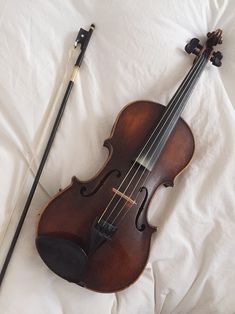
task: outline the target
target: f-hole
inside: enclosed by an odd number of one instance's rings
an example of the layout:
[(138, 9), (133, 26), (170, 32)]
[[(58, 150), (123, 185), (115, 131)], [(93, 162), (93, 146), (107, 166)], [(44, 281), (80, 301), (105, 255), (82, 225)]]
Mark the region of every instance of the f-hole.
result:
[(85, 186), (81, 187), (80, 192), (81, 195), (85, 197), (88, 197), (94, 195), (102, 186), (105, 182), (111, 175), (116, 173), (116, 177), (119, 178), (121, 175), (121, 171), (117, 170), (119, 169), (116, 169), (109, 171), (101, 180), (97, 185), (92, 191), (88, 192), (86, 187)]
[(141, 226), (138, 221), (141, 214), (145, 206), (148, 196), (148, 191), (146, 187), (141, 187), (139, 191), (142, 192), (144, 191), (145, 192), (145, 196), (140, 207), (139, 208), (138, 212), (136, 216), (135, 223), (137, 230), (141, 231), (142, 232), (145, 228), (146, 227), (145, 224), (141, 224)]

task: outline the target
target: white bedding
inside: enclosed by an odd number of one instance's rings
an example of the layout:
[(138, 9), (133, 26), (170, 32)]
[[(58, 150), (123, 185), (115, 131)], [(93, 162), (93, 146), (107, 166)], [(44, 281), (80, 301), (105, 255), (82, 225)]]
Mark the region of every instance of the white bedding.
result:
[[(0, 176), (0, 262), (2, 263), (34, 177), (49, 133), (48, 129), (61, 101), (76, 53), (73, 52), (72, 46), (80, 27), (87, 28), (94, 21), (96, 27), (54, 143), (4, 281), (0, 290), (0, 314), (91, 314), (116, 314), (189, 313), (196, 314), (221, 313), (230, 314), (235, 313), (235, 153), (235, 106), (234, 76), (235, 72), (235, 0), (216, 1), (202, 0), (141, 1), (127, 0), (118, 1), (58, 0), (45, 1), (21, 0), (0, 0)], [(206, 33), (219, 27), (224, 30), (224, 43), (217, 48), (225, 55), (221, 69), (208, 65), (196, 87), (183, 114), (194, 134), (196, 145), (195, 153), (189, 167), (177, 178), (174, 189), (160, 189), (152, 201), (148, 216), (151, 224), (159, 226), (159, 231), (153, 235), (149, 261), (141, 277), (129, 288), (115, 294), (100, 294), (87, 290), (63, 280), (47, 269), (37, 253), (34, 244), (38, 212), (58, 190), (67, 186), (73, 174), (82, 180), (90, 178), (101, 168), (107, 156), (107, 150), (101, 145), (109, 135), (117, 114), (129, 102), (140, 99), (146, 99), (166, 104), (191, 66), (193, 58), (184, 52), (184, 44), (193, 37), (204, 39)]]

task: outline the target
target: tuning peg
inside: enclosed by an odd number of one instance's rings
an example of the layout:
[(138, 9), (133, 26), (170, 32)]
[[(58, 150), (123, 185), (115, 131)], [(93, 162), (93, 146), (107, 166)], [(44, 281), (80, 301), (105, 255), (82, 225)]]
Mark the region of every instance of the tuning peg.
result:
[(223, 56), (221, 52), (219, 51), (215, 52), (213, 52), (213, 55), (210, 59), (210, 60), (212, 63), (214, 65), (218, 67), (220, 67), (222, 64), (221, 59), (222, 61)]
[(200, 51), (202, 48), (202, 47), (199, 42), (199, 39), (195, 38), (191, 39), (189, 43), (185, 46), (185, 51), (189, 54), (194, 53), (192, 54), (199, 55)]
[(220, 61), (223, 57), (223, 56), (221, 52), (219, 51), (215, 52), (214, 50), (213, 55), (213, 57), (218, 58)]
[(219, 59), (214, 59), (212, 62), (213, 65), (219, 67), (223, 64), (222, 63)]
[(194, 38), (192, 39), (191, 39), (189, 43), (185, 46), (185, 50), (188, 54), (193, 53), (194, 53), (195, 49), (198, 47), (199, 43), (199, 39), (195, 38)]

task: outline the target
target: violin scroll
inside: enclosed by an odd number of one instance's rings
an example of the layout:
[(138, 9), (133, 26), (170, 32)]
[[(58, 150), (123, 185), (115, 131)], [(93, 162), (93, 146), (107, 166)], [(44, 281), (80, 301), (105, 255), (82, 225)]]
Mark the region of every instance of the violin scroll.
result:
[(215, 30), (217, 31), (212, 32), (208, 32), (207, 35), (208, 39), (206, 43), (207, 48), (208, 47), (211, 47), (212, 49), (212, 47), (217, 45), (218, 44), (222, 44), (222, 30), (220, 29)]
[(203, 54), (207, 60), (210, 60), (214, 66), (220, 67), (222, 64), (221, 59), (222, 61), (223, 56), (221, 52), (219, 51), (214, 51), (213, 47), (217, 45), (218, 44), (222, 44), (222, 30), (220, 29), (215, 30), (217, 31), (209, 32), (207, 34), (207, 38), (208, 38), (204, 46), (200, 45), (199, 39), (195, 38), (191, 39), (189, 43), (185, 46), (185, 51), (189, 54), (193, 54), (197, 56), (198, 57)]

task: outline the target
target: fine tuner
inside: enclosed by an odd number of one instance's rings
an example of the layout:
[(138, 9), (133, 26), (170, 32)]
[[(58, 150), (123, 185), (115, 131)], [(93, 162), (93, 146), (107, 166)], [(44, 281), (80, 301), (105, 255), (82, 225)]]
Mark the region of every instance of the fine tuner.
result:
[[(193, 53), (194, 54), (199, 57), (205, 48), (200, 44), (200, 42), (198, 38), (194, 38), (190, 40), (190, 41), (185, 47), (185, 51), (189, 54)], [(208, 40), (207, 41), (207, 46), (208, 44), (212, 47), (218, 44), (222, 44), (222, 30), (218, 29), (217, 31), (207, 33)], [(214, 65), (218, 67), (222, 65), (221, 59), (222, 61), (223, 56), (221, 52), (219, 51), (215, 51), (212, 49), (210, 58), (209, 59), (212, 63)]]

